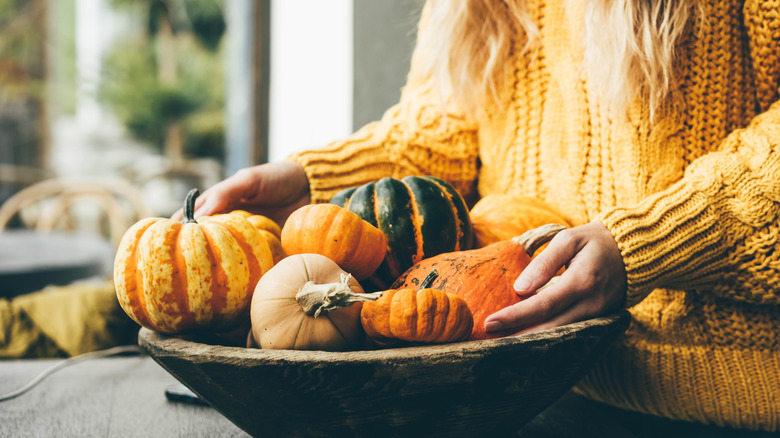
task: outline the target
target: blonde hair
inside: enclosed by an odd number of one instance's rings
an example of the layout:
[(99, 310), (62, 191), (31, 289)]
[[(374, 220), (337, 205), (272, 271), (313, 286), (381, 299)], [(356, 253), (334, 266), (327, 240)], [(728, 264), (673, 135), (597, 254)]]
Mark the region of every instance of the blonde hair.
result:
[[(540, 38), (540, 32), (527, 6), (527, 0), (429, 0), (431, 4), (427, 16), (428, 29), (436, 29), (421, 35), (417, 50), (425, 54), (426, 62), (423, 67), (444, 99), (453, 102), (469, 113), (476, 114), (491, 100), (498, 101), (504, 75), (502, 70), (511, 56), (531, 53), (530, 60)], [(640, 91), (647, 100), (651, 116), (674, 86), (673, 63), (675, 44), (683, 32), (695, 0), (589, 0), (586, 7), (583, 69), (608, 106), (616, 112), (623, 112)], [(523, 47), (513, 47), (518, 33)]]

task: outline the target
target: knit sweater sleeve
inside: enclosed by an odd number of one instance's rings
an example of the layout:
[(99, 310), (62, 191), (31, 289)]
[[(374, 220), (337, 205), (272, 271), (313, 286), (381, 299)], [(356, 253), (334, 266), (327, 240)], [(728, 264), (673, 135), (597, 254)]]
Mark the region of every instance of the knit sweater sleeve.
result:
[[(433, 90), (430, 78), (423, 73), (423, 64), (427, 56), (418, 48), (413, 55), (410, 72), (399, 103), (389, 109), (379, 121), (368, 124), (346, 139), (334, 142), (324, 147), (291, 155), (288, 159), (300, 163), (304, 168), (309, 179), (312, 202), (328, 202), (339, 190), (363, 184), (388, 176), (398, 178), (409, 175), (430, 175), (439, 177), (450, 183), (465, 197), (471, 197), (476, 191), (478, 153), (476, 124), (470, 121), (459, 112), (445, 105)], [(418, 35), (427, 31), (425, 24), (428, 11), (427, 6), (422, 13)]]
[(666, 190), (649, 197), (636, 206), (611, 208), (597, 217), (610, 229), (622, 253), (628, 276), (628, 306), (635, 304), (656, 288), (708, 291), (731, 299), (759, 303), (780, 304), (780, 161), (780, 101), (756, 117), (747, 127), (731, 133), (716, 151), (703, 156), (691, 164), (681, 180)]

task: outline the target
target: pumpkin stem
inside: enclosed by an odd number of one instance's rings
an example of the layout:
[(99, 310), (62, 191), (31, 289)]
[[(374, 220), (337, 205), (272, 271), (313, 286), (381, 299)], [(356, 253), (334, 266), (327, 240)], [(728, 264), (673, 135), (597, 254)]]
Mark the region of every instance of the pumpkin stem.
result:
[(194, 217), (194, 206), (195, 200), (200, 194), (199, 190), (196, 188), (190, 190), (185, 199), (183, 213), (182, 223), (186, 224), (191, 223), (197, 223)]
[(382, 292), (367, 293), (355, 293), (349, 285), (351, 278), (351, 274), (341, 274), (341, 281), (335, 283), (317, 284), (312, 281), (308, 281), (299, 291), (296, 295), (296, 300), (299, 304), (306, 315), (310, 316), (317, 317), (324, 311), (325, 313), (347, 307), (356, 302), (370, 301), (374, 301), (381, 297)]
[(420, 286), (418, 290), (422, 290), (430, 287), (433, 282), (439, 275), (436, 269), (432, 269), (429, 273), (423, 280), (420, 284)]
[(512, 238), (512, 242), (521, 245), (527, 254), (531, 256), (542, 246), (550, 241), (558, 233), (566, 228), (565, 226), (557, 224), (548, 224), (537, 228), (526, 231), (522, 235)]

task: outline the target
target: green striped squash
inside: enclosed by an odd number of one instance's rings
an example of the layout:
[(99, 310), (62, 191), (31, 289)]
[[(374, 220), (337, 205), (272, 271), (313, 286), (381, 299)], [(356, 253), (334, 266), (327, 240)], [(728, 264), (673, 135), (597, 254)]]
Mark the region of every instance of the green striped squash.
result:
[(472, 241), (472, 229), (467, 206), (461, 195), (451, 186), (441, 179), (429, 176), (408, 176), (401, 179), (387, 177), (364, 185), (343, 190), (332, 198), (331, 203), (348, 209), (381, 230), (388, 239), (388, 252), (383, 263), (370, 280), (377, 289), (386, 289), (406, 270), (422, 260), (442, 253), (470, 249)]

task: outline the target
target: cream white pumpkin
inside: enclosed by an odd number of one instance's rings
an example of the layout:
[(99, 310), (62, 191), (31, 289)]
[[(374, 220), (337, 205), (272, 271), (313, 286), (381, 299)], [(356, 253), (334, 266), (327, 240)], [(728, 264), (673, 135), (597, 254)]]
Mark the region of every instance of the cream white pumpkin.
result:
[(249, 346), (271, 349), (284, 349), (342, 351), (361, 349), (365, 344), (366, 338), (360, 319), (362, 301), (378, 299), (377, 294), (364, 294), (360, 284), (332, 260), (325, 256), (317, 254), (296, 254), (281, 260), (258, 281), (253, 295), (250, 312), (252, 327)]

